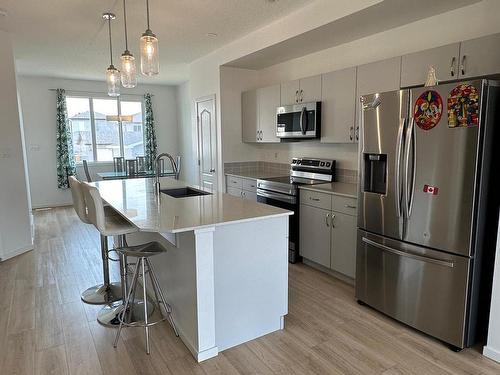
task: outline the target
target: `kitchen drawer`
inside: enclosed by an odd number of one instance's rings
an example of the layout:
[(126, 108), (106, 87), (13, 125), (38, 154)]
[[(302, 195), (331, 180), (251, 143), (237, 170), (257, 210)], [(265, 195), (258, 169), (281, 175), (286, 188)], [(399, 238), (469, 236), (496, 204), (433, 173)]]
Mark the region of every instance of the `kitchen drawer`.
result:
[(300, 203), (303, 204), (308, 205), (322, 209), (331, 210), (332, 206), (332, 199), (331, 195), (323, 193), (307, 190), (300, 190)]
[(242, 179), (242, 189), (251, 192), (256, 192), (256, 188), (257, 184), (255, 179), (248, 179), (244, 178), (246, 179)]
[(227, 188), (233, 188), (242, 189), (242, 185), (243, 183), (241, 178), (239, 178), (232, 176), (227, 176)]
[(339, 196), (333, 196), (332, 205), (332, 211), (340, 212), (343, 213), (355, 216), (357, 215), (357, 200), (358, 199), (354, 198)]
[(238, 197), (241, 197), (242, 195), (242, 190), (237, 188), (233, 188), (228, 186), (227, 189), (227, 194)]

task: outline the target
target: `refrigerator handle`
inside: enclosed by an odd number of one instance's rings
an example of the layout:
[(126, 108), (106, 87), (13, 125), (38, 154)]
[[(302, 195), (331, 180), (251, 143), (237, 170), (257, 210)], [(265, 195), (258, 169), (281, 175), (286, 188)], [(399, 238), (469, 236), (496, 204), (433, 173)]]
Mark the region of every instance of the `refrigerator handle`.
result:
[(396, 205), (398, 216), (401, 217), (402, 215), (402, 209), (401, 202), (402, 198), (401, 183), (401, 178), (400, 174), (401, 168), (401, 162), (403, 154), (403, 145), (404, 131), (407, 119), (405, 118), (401, 118), (400, 121), (397, 140), (396, 151), (396, 159), (395, 164), (396, 162), (395, 169), (396, 169), (395, 182), (396, 195), (395, 197), (396, 201)]
[[(404, 157), (405, 161), (404, 172), (404, 183), (403, 187), (405, 202), (406, 217), (409, 218), (412, 210), (414, 193), (416, 172), (416, 137), (414, 129), (414, 120), (415, 119), (411, 118), (407, 130), (405, 146), (405, 153)], [(411, 162), (411, 177), (410, 174), (410, 160)], [(409, 182), (409, 178), (411, 178), (411, 183)]]

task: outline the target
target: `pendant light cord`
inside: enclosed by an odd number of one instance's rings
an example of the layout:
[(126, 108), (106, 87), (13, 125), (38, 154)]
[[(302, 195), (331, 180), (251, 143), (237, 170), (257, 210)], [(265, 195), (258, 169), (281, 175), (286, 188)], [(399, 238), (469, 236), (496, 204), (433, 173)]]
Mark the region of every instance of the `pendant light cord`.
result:
[(146, 0), (147, 14), (147, 29), (150, 30), (150, 23), (149, 6), (149, 0)]
[(108, 17), (108, 27), (109, 39), (110, 53), (110, 57), (111, 65), (113, 65), (112, 48), (111, 28), (111, 17)]
[(124, 25), (125, 35), (125, 39), (126, 51), (128, 51), (128, 40), (127, 25), (126, 8), (126, 0), (123, 0), (124, 19)]

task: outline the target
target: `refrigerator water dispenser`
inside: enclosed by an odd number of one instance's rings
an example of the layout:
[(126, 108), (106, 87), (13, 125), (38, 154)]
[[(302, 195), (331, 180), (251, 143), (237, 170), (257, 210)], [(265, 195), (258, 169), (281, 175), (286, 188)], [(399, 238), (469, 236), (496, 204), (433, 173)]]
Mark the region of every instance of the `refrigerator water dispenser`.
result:
[(373, 193), (382, 194), (386, 194), (387, 180), (387, 154), (367, 154), (363, 154), (364, 168), (364, 191)]

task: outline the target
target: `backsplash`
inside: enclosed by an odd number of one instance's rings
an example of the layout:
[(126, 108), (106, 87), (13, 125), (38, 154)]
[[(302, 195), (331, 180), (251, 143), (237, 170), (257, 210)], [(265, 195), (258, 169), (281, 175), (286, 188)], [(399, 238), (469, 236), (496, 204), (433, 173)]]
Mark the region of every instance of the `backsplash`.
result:
[[(288, 175), (290, 170), (290, 164), (284, 163), (277, 163), (262, 161), (252, 161), (248, 162), (230, 162), (224, 163), (224, 173), (241, 174), (264, 172), (275, 173), (284, 175)], [(337, 182), (354, 183), (358, 184), (358, 171), (354, 170), (337, 168), (335, 179)]]

